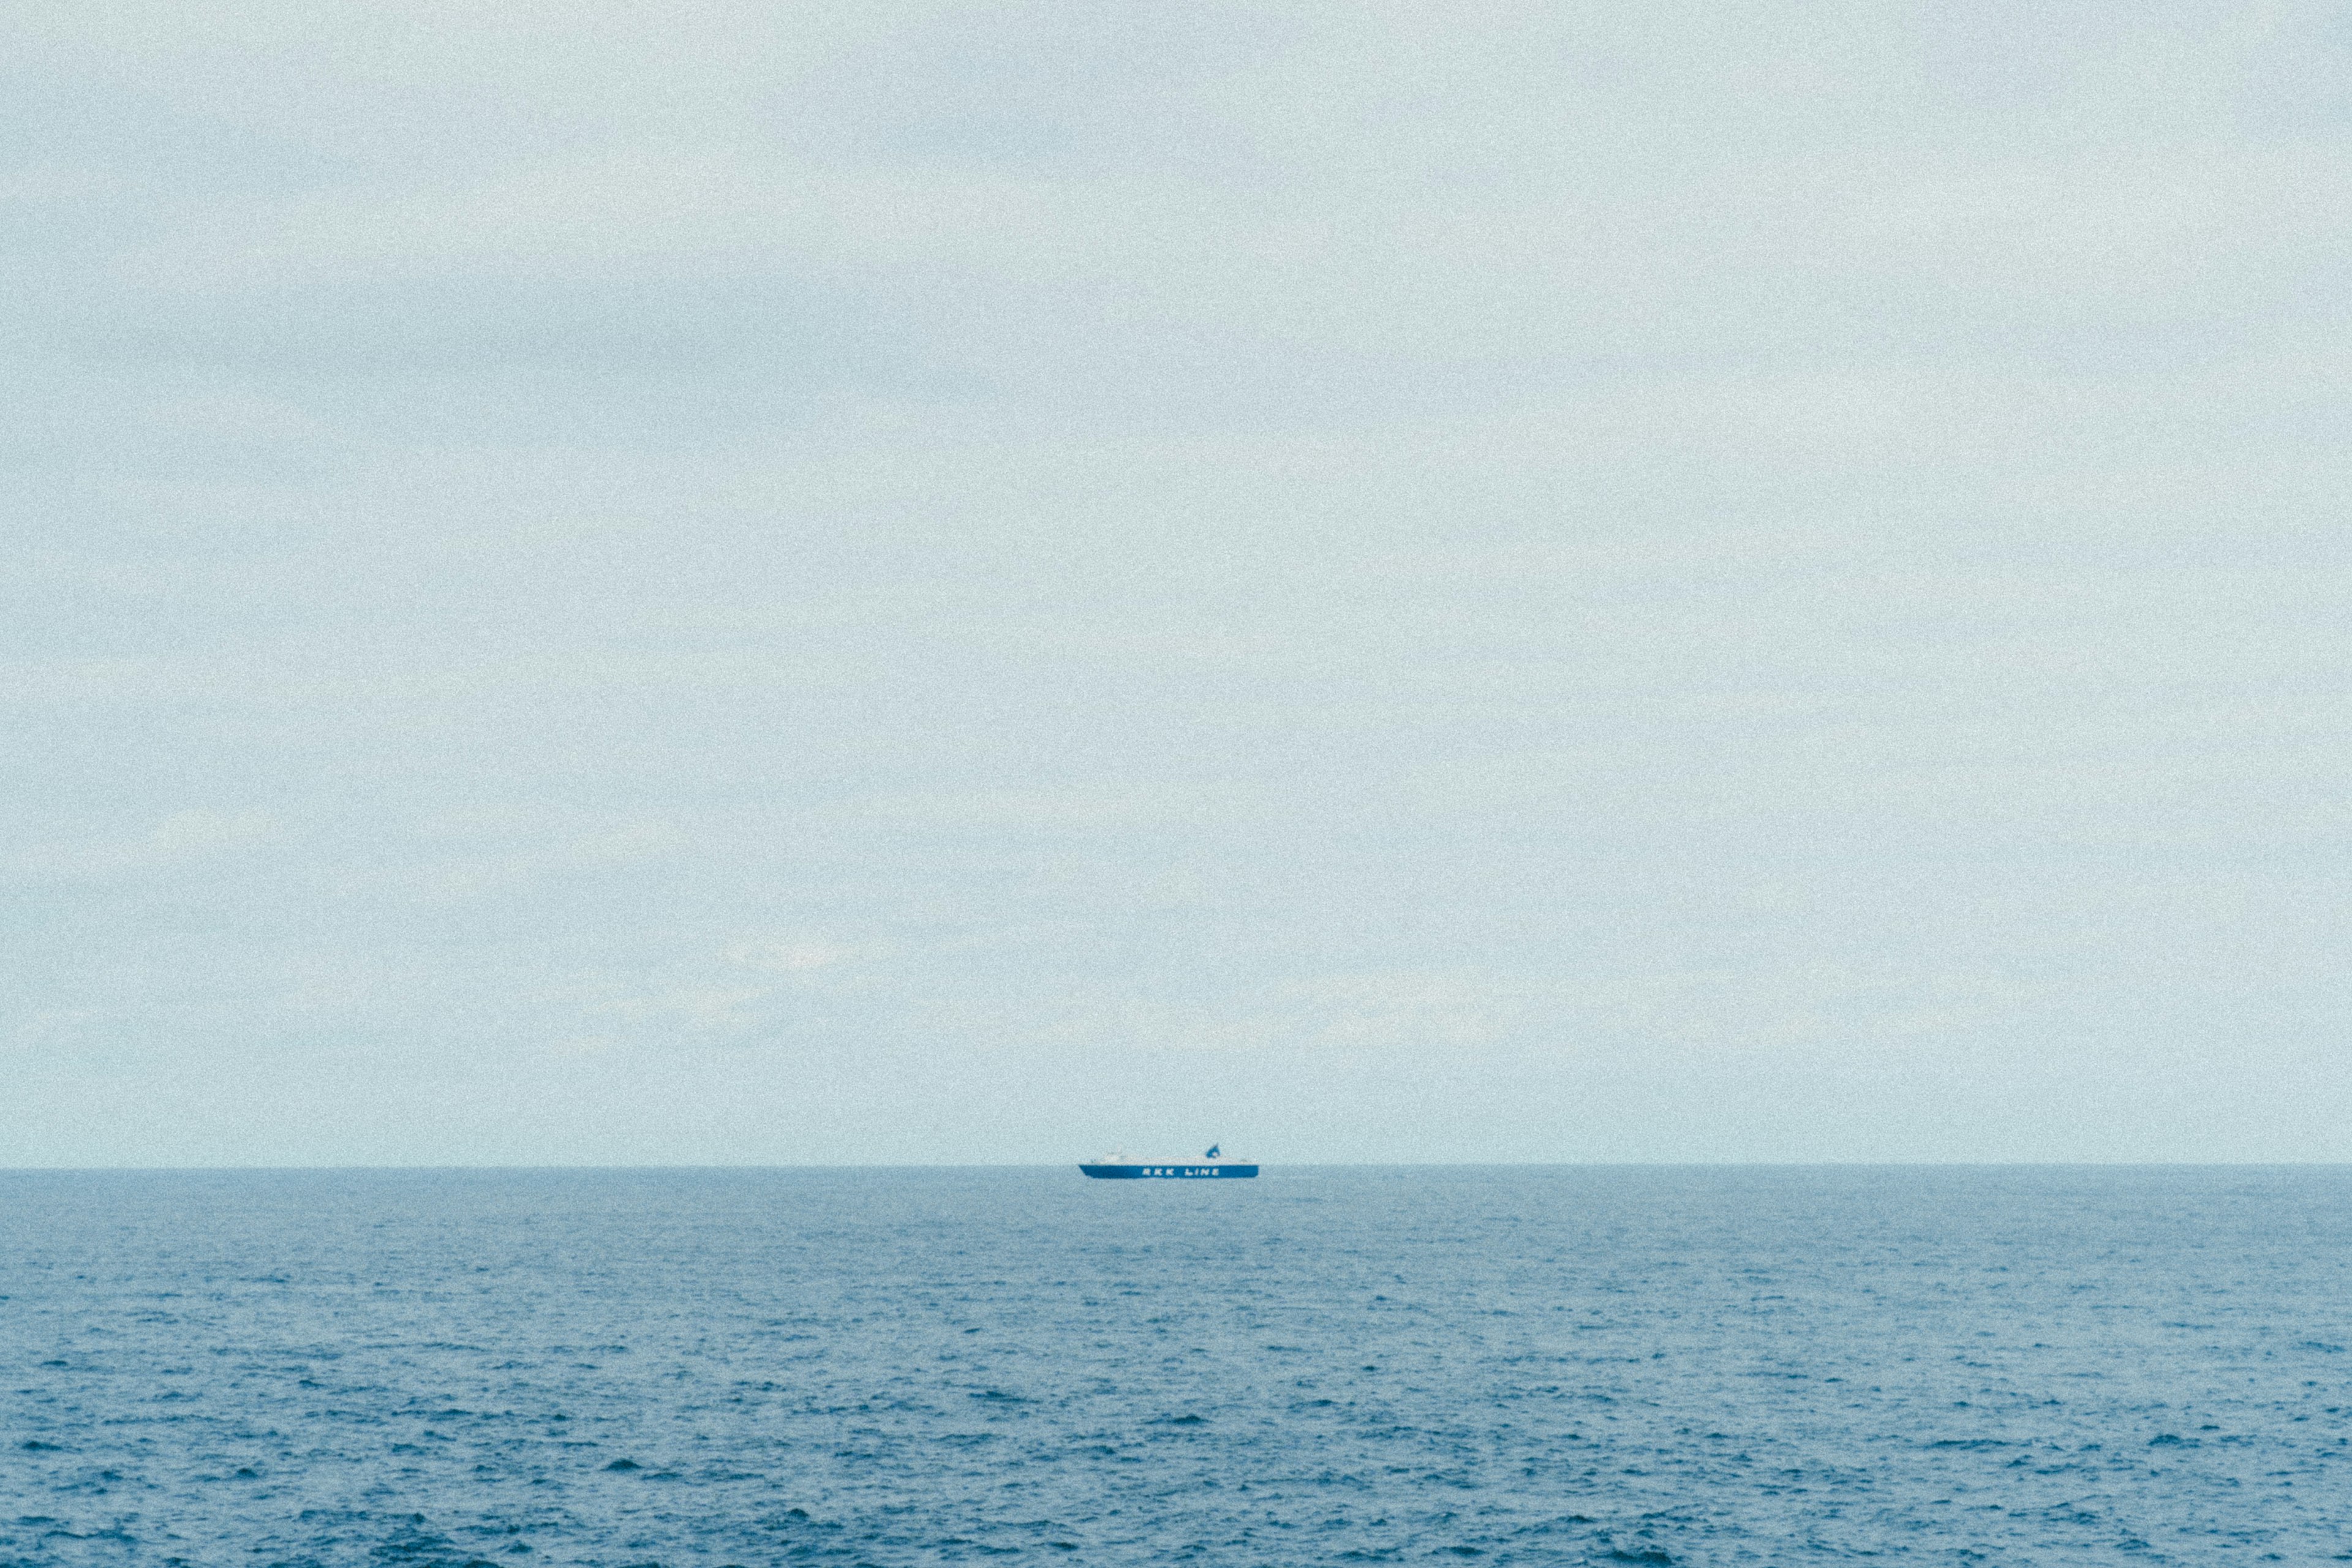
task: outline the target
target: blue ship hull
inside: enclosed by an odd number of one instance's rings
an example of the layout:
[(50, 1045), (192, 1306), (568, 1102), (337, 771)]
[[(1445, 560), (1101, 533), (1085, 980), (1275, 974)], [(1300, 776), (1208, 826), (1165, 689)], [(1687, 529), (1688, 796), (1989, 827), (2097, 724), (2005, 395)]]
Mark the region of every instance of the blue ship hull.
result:
[(1080, 1163), (1079, 1168), (1087, 1177), (1100, 1179), (1181, 1179), (1255, 1178), (1259, 1173), (1258, 1164), (1226, 1163)]

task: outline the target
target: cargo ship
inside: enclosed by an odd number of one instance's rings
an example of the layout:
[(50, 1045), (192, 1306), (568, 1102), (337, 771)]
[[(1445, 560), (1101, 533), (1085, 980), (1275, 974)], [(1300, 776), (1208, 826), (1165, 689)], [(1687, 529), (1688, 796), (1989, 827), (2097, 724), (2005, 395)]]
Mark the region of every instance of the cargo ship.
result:
[(1157, 1162), (1132, 1162), (1123, 1152), (1106, 1155), (1094, 1162), (1080, 1162), (1079, 1169), (1087, 1177), (1099, 1179), (1187, 1179), (1254, 1178), (1260, 1173), (1257, 1163), (1238, 1162), (1223, 1156), (1219, 1146), (1212, 1145), (1199, 1161)]

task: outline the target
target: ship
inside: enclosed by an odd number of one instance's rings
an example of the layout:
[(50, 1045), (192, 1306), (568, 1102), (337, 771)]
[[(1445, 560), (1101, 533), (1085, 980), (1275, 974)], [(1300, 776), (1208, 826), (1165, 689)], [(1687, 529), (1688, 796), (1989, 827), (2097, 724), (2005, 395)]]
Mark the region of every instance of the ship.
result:
[(1122, 1152), (1106, 1155), (1094, 1162), (1080, 1162), (1079, 1168), (1086, 1177), (1099, 1179), (1185, 1179), (1254, 1178), (1260, 1173), (1257, 1163), (1240, 1162), (1222, 1155), (1220, 1147), (1213, 1144), (1198, 1161), (1135, 1162)]

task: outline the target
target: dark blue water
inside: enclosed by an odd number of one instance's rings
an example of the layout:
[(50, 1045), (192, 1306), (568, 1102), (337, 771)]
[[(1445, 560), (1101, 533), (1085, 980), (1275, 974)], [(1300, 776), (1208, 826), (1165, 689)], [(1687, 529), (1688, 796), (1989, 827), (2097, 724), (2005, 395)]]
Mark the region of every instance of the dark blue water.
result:
[(1792, 1563), (1862, 1557), (1982, 1564), (2352, 1560), (2352, 1173), (2334, 1170), (1276, 1170), (1255, 1184), (1087, 1184), (1072, 1172), (0, 1174), (0, 1563)]

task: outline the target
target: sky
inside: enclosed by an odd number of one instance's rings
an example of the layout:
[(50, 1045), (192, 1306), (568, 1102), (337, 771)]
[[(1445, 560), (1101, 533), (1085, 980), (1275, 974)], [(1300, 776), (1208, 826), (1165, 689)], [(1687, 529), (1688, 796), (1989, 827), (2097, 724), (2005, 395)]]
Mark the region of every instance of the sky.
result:
[(1053, 1163), (1208, 1145), (1268, 1162), (2352, 1161), (2352, 12), (2319, 4), (1475, 5), (79, 3), (27, 2), (0, 19), (0, 1165)]

